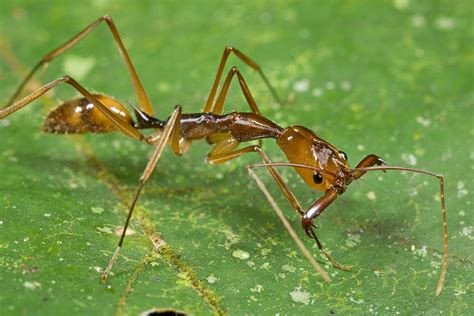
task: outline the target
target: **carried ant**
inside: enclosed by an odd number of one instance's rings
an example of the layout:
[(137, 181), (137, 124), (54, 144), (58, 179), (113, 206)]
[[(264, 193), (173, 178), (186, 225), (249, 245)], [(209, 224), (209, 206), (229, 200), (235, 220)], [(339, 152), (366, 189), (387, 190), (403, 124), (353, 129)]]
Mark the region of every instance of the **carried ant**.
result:
[[(239, 69), (235, 66), (230, 69), (218, 94), (218, 89), (228, 57), (232, 53), (258, 73), (278, 103), (280, 99), (259, 65), (245, 54), (231, 46), (225, 47), (213, 84), (202, 111), (198, 113), (183, 113), (181, 106), (177, 106), (170, 116), (164, 120), (156, 118), (150, 101), (111, 17), (107, 15), (96, 20), (68, 41), (45, 56), (36, 64), (19, 86), (7, 104), (0, 112), (0, 120), (21, 109), (61, 83), (66, 83), (76, 89), (83, 96), (66, 101), (48, 115), (43, 126), (43, 131), (56, 134), (83, 133), (102, 133), (118, 131), (134, 139), (154, 146), (153, 152), (139, 181), (117, 247), (101, 277), (101, 281), (106, 281), (122, 246), (133, 211), (142, 190), (156, 166), (165, 146), (169, 143), (174, 154), (180, 156), (186, 153), (193, 141), (203, 139), (213, 147), (207, 157), (207, 163), (221, 164), (246, 154), (256, 152), (264, 162), (248, 166), (250, 174), (263, 192), (304, 254), (325, 280), (329, 281), (327, 274), (319, 268), (313, 257), (298, 238), (261, 181), (251, 169), (259, 167), (266, 167), (282, 192), (299, 216), (305, 233), (316, 242), (318, 247), (335, 268), (350, 270), (350, 266), (343, 266), (333, 259), (323, 247), (314, 231), (313, 221), (340, 195), (344, 193), (349, 184), (363, 176), (366, 172), (396, 170), (430, 175), (439, 179), (444, 235), (444, 252), (440, 277), (436, 291), (437, 296), (441, 293), (447, 270), (448, 248), (447, 226), (443, 176), (429, 171), (403, 167), (389, 166), (378, 156), (371, 154), (362, 159), (355, 168), (349, 168), (347, 155), (302, 125), (283, 128), (262, 115)], [(107, 24), (127, 67), (137, 98), (139, 108), (134, 108), (136, 122), (123, 104), (105, 94), (92, 94), (70, 76), (65, 75), (44, 85), (20, 100), (15, 101), (37, 70), (71, 48), (98, 27), (103, 21)], [(292, 166), (309, 187), (324, 192), (323, 196), (318, 199), (305, 211), (277, 170), (278, 166)], [(225, 101), (232, 79), (236, 76), (251, 112), (223, 113)], [(273, 163), (258, 144), (238, 149), (238, 144), (272, 137), (288, 159), (287, 163)], [(153, 129), (149, 137), (140, 133), (141, 129)]]

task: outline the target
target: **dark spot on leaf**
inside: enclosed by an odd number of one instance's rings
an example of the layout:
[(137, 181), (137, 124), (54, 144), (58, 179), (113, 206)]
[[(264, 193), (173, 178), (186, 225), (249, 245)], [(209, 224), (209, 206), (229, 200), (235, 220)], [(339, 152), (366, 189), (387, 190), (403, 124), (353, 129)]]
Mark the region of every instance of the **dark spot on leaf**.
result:
[(31, 267), (27, 269), (26, 270), (27, 273), (34, 273), (38, 272), (39, 268), (36, 266), (32, 266), (34, 267)]
[(154, 308), (139, 315), (142, 316), (186, 316), (189, 315), (185, 312), (177, 310), (170, 308)]

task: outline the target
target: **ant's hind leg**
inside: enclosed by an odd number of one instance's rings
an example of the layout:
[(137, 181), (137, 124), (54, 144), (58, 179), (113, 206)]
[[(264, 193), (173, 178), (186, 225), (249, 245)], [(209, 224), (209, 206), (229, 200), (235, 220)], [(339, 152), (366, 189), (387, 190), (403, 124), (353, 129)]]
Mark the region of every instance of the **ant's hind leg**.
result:
[(130, 58), (123, 44), (117, 29), (111, 17), (107, 15), (105, 15), (93, 22), (69, 40), (46, 55), (34, 66), (11, 97), (5, 108), (9, 106), (14, 102), (25, 86), (41, 66), (46, 64), (65, 52), (79, 42), (98, 27), (101, 23), (105, 21), (119, 49), (120, 53), (124, 60), (130, 75), (139, 104), (144, 112), (151, 116), (153, 115), (153, 109), (145, 90), (141, 82)]
[(145, 140), (145, 137), (132, 125), (113, 112), (99, 101), (96, 97), (89, 92), (77, 82), (69, 76), (64, 76), (46, 84), (22, 99), (9, 106), (4, 109), (0, 110), (0, 119), (1, 119), (21, 109), (61, 83), (66, 83), (74, 87), (79, 92), (101, 112), (118, 130), (131, 137), (138, 140)]

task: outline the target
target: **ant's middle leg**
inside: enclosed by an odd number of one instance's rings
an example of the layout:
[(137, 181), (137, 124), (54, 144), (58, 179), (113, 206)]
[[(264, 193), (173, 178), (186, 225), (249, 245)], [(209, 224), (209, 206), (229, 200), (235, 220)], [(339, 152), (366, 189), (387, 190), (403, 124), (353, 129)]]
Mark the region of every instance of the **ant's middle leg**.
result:
[[(114, 264), (117, 259), (124, 240), (129, 223), (139, 197), (144, 186), (152, 174), (167, 143), (171, 141), (172, 148), (178, 146), (177, 144), (172, 144), (180, 140), (176, 136), (175, 130), (179, 131), (181, 111), (181, 107), (177, 106), (168, 120), (164, 128), (161, 132), (159, 138), (156, 142), (155, 148), (139, 180), (139, 183), (135, 192), (124, 226), (123, 230), (115, 251), (101, 277), (102, 282), (106, 281)], [(151, 144), (153, 135), (147, 139)]]
[[(235, 75), (237, 75), (238, 81), (243, 94), (247, 101), (247, 103), (251, 109), (253, 113), (260, 115), (260, 111), (254, 99), (246, 82), (244, 78), (237, 67), (233, 66), (230, 70), (225, 80), (218, 97), (216, 102), (210, 112), (216, 114), (222, 114), (225, 101), (226, 97), (228, 93), (231, 82)], [(262, 140), (259, 138), (258, 143), (261, 148), (262, 145)]]
[(210, 112), (214, 106), (214, 103), (219, 83), (221, 80), (225, 65), (228, 58), (232, 51), (239, 59), (252, 68), (257, 71), (268, 88), (272, 94), (277, 103), (282, 104), (281, 100), (278, 96), (275, 90), (264, 73), (259, 65), (254, 61), (246, 55), (239, 50), (231, 46), (226, 46), (222, 57), (218, 67), (217, 73), (204, 107), (203, 112)]
[(216, 114), (222, 114), (225, 100), (227, 96), (231, 82), (236, 74), (243, 94), (247, 102), (253, 113), (260, 115), (260, 111), (250, 91), (246, 82), (241, 73), (237, 67), (233, 66), (230, 70), (225, 80), (218, 97), (215, 104), (209, 112)]

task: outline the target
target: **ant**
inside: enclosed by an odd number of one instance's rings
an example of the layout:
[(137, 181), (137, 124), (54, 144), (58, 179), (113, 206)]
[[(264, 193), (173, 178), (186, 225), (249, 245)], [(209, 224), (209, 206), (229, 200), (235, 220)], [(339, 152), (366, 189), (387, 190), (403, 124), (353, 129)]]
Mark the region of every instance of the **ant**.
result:
[[(335, 268), (350, 271), (350, 266), (343, 266), (333, 259), (323, 247), (314, 231), (314, 221), (339, 195), (343, 194), (352, 181), (361, 178), (366, 172), (395, 170), (425, 174), (438, 178), (440, 182), (441, 205), (444, 230), (444, 250), (441, 273), (436, 291), (437, 296), (441, 293), (447, 270), (448, 248), (447, 226), (443, 176), (429, 171), (403, 167), (389, 166), (378, 156), (371, 154), (362, 159), (355, 168), (349, 168), (347, 155), (305, 127), (297, 125), (283, 128), (262, 115), (238, 67), (231, 67), (218, 94), (218, 89), (228, 57), (232, 53), (244, 63), (257, 71), (276, 101), (281, 103), (275, 90), (257, 63), (239, 50), (231, 46), (226, 46), (218, 67), (216, 76), (202, 111), (198, 113), (183, 113), (179, 104), (166, 120), (156, 118), (150, 101), (111, 17), (107, 15), (97, 19), (68, 41), (45, 56), (36, 64), (19, 86), (7, 104), (0, 112), (0, 120), (21, 109), (61, 83), (66, 83), (78, 91), (83, 97), (67, 100), (48, 115), (42, 128), (45, 132), (58, 134), (81, 133), (102, 133), (118, 131), (136, 140), (155, 146), (138, 184), (117, 247), (101, 277), (101, 281), (106, 281), (114, 263), (117, 259), (135, 206), (143, 188), (156, 166), (165, 146), (169, 143), (174, 154), (181, 156), (187, 151), (193, 141), (203, 139), (213, 147), (207, 157), (207, 162), (211, 164), (221, 164), (249, 153), (257, 153), (264, 162), (248, 166), (250, 174), (255, 180), (304, 254), (328, 282), (328, 276), (319, 267), (289, 225), (257, 176), (251, 169), (259, 167), (266, 167), (282, 192), (299, 216), (305, 233), (316, 242), (318, 247)], [(90, 92), (70, 76), (65, 75), (42, 86), (19, 101), (14, 102), (37, 70), (68, 50), (97, 28), (102, 22), (106, 23), (117, 45), (127, 67), (140, 108), (134, 107), (136, 122), (123, 104), (109, 96)], [(278, 166), (292, 166), (309, 188), (324, 192), (323, 196), (311, 204), (307, 210), (302, 207), (277, 170)], [(236, 76), (251, 112), (234, 112), (223, 114), (224, 105), (232, 79)], [(288, 163), (273, 163), (258, 144), (238, 149), (238, 144), (272, 137), (288, 159)], [(141, 133), (141, 129), (153, 129), (152, 133), (146, 137)]]

